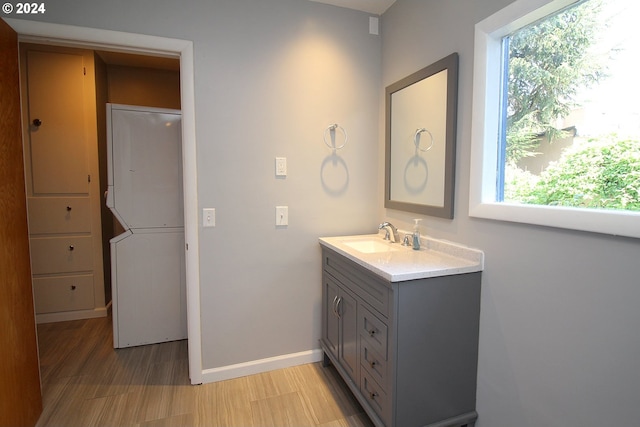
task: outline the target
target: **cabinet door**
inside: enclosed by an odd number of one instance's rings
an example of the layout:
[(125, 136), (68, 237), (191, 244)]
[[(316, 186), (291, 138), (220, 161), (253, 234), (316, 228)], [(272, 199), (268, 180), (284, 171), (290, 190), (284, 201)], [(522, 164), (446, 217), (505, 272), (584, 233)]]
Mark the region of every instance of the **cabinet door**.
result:
[(339, 329), (339, 318), (336, 311), (336, 304), (339, 297), (339, 288), (334, 282), (325, 276), (324, 281), (324, 287), (323, 291), (325, 312), (324, 313), (325, 323), (323, 326), (324, 331), (323, 335), (324, 342), (332, 353), (334, 357), (338, 358)]
[(84, 77), (83, 57), (79, 55), (36, 51), (30, 50), (27, 54), (28, 76), (29, 141), (31, 167), (29, 168), (33, 195), (52, 194), (85, 194), (89, 192), (87, 151), (85, 137), (83, 81)]
[(344, 368), (356, 382), (358, 378), (357, 374), (357, 370), (359, 359), (357, 343), (357, 321), (356, 310), (357, 304), (355, 298), (341, 289), (337, 304), (337, 309), (340, 319), (340, 335), (339, 358)]

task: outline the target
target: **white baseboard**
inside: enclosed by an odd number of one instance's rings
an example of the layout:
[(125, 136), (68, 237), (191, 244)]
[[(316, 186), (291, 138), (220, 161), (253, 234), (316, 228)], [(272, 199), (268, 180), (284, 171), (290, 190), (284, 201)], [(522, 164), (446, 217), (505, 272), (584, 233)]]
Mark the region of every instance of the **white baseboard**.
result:
[(36, 324), (59, 322), (73, 320), (107, 317), (107, 307), (100, 307), (95, 309), (53, 313), (37, 314), (36, 317)]
[(323, 354), (321, 349), (315, 349), (306, 351), (257, 360), (217, 368), (207, 369), (202, 371), (202, 377), (203, 383), (208, 383), (226, 380), (270, 371), (310, 363), (321, 362)]

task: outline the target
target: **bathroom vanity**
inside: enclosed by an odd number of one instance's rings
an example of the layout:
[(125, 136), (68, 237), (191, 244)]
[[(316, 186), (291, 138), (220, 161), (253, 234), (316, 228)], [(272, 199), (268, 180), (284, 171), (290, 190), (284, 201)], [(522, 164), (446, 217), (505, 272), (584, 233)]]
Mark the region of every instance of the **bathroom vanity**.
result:
[(333, 364), (376, 426), (416, 427), (473, 426), (477, 417), (475, 405), (481, 272), (483, 268), (483, 252), (436, 239), (422, 238), (422, 248), (416, 251), (397, 243), (385, 242), (380, 235), (365, 235), (321, 238), (323, 271), (322, 308), (322, 336), (320, 343), (324, 353), (324, 365)]

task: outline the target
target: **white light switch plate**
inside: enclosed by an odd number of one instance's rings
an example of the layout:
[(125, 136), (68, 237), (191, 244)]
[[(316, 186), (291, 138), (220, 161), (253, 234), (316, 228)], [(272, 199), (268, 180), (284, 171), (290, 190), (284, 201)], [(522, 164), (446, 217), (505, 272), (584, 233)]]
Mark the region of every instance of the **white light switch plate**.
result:
[(204, 208), (203, 211), (203, 227), (215, 227), (215, 208)]
[(276, 213), (275, 222), (276, 226), (287, 226), (288, 224), (288, 206), (276, 206)]

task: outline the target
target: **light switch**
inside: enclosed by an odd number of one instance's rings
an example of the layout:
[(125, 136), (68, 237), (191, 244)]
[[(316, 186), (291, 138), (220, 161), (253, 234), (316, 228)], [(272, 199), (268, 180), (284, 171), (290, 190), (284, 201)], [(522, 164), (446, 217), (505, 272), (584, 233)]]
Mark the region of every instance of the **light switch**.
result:
[(276, 206), (276, 215), (275, 222), (276, 226), (287, 226), (288, 224), (288, 206)]
[(276, 176), (283, 177), (287, 175), (287, 169), (286, 158), (284, 157), (276, 157), (275, 160)]
[(215, 208), (204, 208), (203, 211), (203, 227), (215, 227)]

